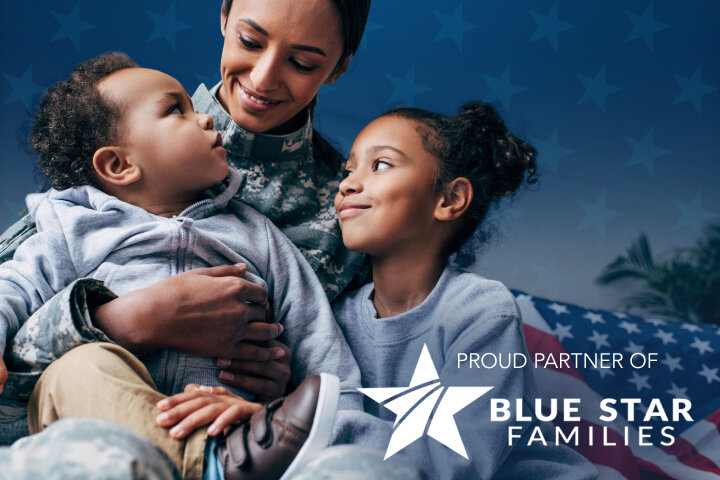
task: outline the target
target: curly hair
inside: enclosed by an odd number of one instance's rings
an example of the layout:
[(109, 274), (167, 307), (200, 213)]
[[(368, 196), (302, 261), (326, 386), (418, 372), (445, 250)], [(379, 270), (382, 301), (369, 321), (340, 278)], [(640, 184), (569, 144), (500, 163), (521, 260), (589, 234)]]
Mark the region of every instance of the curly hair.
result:
[(436, 191), (442, 191), (454, 178), (465, 177), (471, 182), (473, 189), (472, 202), (465, 215), (463, 225), (449, 247), (450, 252), (456, 251), (484, 221), (491, 207), (501, 198), (513, 196), (525, 181), (530, 184), (537, 183), (537, 150), (528, 143), (511, 133), (494, 107), (484, 102), (471, 102), (463, 105), (456, 116), (448, 116), (417, 108), (396, 108), (385, 113), (380, 116), (395, 116), (417, 122), (417, 131), (421, 138), (425, 149), (438, 159), (439, 163), (436, 178)]
[(103, 54), (86, 61), (75, 67), (68, 79), (51, 86), (43, 97), (33, 121), (29, 141), (32, 149), (39, 154), (38, 167), (48, 179), (52, 187), (58, 190), (85, 185), (94, 185), (98, 187), (92, 164), (92, 157), (99, 148), (110, 144), (118, 138), (118, 126), (121, 115), (120, 107), (103, 97), (96, 87), (98, 82), (112, 73), (122, 69), (139, 66), (124, 53), (111, 52)]

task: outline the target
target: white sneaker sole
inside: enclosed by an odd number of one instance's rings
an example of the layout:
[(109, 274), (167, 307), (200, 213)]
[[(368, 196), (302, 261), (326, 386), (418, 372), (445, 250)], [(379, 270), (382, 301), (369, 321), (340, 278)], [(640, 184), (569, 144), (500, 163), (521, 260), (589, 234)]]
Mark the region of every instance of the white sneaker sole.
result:
[(334, 427), (340, 391), (338, 378), (332, 374), (320, 373), (321, 382), (317, 405), (311, 429), (307, 439), (294, 459), (282, 476), (279, 480), (287, 480), (296, 473), (306, 464), (314, 458), (327, 447)]

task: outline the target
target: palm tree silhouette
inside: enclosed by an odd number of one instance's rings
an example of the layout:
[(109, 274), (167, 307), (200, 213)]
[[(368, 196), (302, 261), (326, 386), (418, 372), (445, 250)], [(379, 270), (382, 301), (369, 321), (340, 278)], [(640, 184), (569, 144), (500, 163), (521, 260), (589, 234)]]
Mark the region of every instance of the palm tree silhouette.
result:
[(636, 309), (645, 313), (669, 319), (689, 321), (695, 323), (705, 323), (720, 324), (720, 223), (707, 226), (701, 239), (692, 247), (676, 250), (669, 259), (661, 261), (655, 259), (647, 236), (643, 233), (630, 246), (625, 253), (606, 266), (595, 282), (601, 285), (608, 285), (623, 281), (633, 284), (636, 290), (621, 301), (626, 309)]

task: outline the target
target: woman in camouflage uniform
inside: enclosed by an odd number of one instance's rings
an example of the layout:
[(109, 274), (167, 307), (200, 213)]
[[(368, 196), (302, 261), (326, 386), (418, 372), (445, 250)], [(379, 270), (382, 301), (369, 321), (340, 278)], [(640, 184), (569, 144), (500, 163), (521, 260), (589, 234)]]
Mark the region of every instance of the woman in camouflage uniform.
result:
[[(267, 216), (297, 245), (317, 273), (331, 299), (343, 291), (361, 267), (363, 258), (344, 249), (336, 223), (332, 201), (342, 175), (342, 156), (313, 129), (313, 110), (319, 87), (341, 77), (358, 48), (368, 16), (371, 0), (276, 0), (271, 2), (222, 0), (220, 27), (225, 41), (220, 62), (221, 82), (209, 89), (202, 84), (193, 95), (194, 109), (210, 114), (223, 137), (229, 160), (243, 175), (244, 183), (237, 196)], [(290, 374), (287, 349), (275, 339), (281, 331), (272, 323), (253, 321), (267, 318), (263, 308), (246, 302), (255, 286), (239, 277), (234, 293), (216, 288), (221, 277), (234, 274), (225, 266), (197, 274), (189, 272), (119, 298), (95, 280), (79, 279), (49, 301), (27, 321), (6, 349), (9, 379), (0, 401), (0, 444), (8, 444), (27, 433), (24, 417), (25, 403), (37, 378), (52, 361), (79, 344), (96, 341), (113, 341), (136, 352), (160, 348), (174, 348), (213, 358), (229, 350), (237, 353), (222, 377), (225, 382), (254, 392), (260, 397), (272, 397), (284, 392)], [(27, 215), (0, 236), (0, 261), (11, 259), (16, 247), (36, 231)], [(259, 347), (251, 341), (269, 341), (266, 347)]]

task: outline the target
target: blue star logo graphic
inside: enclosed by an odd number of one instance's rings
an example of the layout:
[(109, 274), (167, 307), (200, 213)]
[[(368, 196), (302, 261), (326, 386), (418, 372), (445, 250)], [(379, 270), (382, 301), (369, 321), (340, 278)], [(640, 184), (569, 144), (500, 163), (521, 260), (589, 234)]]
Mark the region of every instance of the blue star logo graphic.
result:
[(633, 25), (632, 30), (626, 39), (626, 43), (630, 42), (637, 39), (642, 38), (648, 48), (652, 53), (654, 49), (655, 34), (668, 28), (668, 25), (657, 21), (654, 10), (654, 3), (650, 3), (643, 13), (638, 15), (628, 11), (625, 12), (629, 18)]
[(463, 8), (461, 3), (452, 13), (447, 14), (439, 12), (434, 12), (435, 16), (441, 24), (441, 28), (434, 38), (436, 42), (447, 38), (453, 41), (461, 53), (462, 51), (462, 42), (464, 33), (476, 27), (476, 26), (465, 21), (463, 15)]
[(177, 33), (191, 28), (188, 24), (178, 20), (176, 13), (176, 6), (173, 1), (165, 14), (154, 13), (148, 11), (147, 13), (154, 25), (153, 31), (148, 41), (152, 41), (158, 39), (165, 39), (170, 45), (173, 50), (175, 50)]
[(7, 74), (3, 75), (10, 86), (11, 92), (4, 102), (7, 104), (17, 101), (21, 102), (25, 106), (27, 110), (31, 110), (36, 97), (43, 92), (44, 88), (33, 81), (32, 66), (31, 64), (20, 77)]
[(535, 42), (542, 39), (547, 39), (555, 52), (557, 52), (559, 47), (558, 42), (558, 35), (563, 32), (575, 28), (575, 26), (559, 19), (558, 14), (558, 5), (556, 2), (550, 9), (546, 15), (535, 12), (529, 12), (536, 24), (536, 29), (531, 38), (531, 41)]
[(52, 38), (52, 42), (64, 39), (69, 39), (77, 51), (80, 49), (80, 37), (83, 32), (97, 28), (95, 26), (82, 20), (79, 15), (79, 4), (76, 5), (72, 12), (66, 15), (61, 13), (51, 12), (60, 26), (54, 37)]
[(631, 144), (632, 152), (631, 158), (626, 163), (627, 166), (632, 166), (641, 165), (645, 167), (650, 175), (654, 175), (655, 171), (655, 160), (660, 157), (671, 153), (670, 151), (659, 147), (655, 144), (654, 132), (650, 129), (642, 139), (637, 140), (627, 137), (627, 141)]
[(387, 102), (390, 104), (399, 103), (403, 105), (415, 105), (417, 95), (428, 92), (431, 90), (428, 86), (416, 83), (415, 76), (415, 68), (411, 67), (403, 77), (395, 77), (391, 75), (387, 75), (388, 80), (392, 83), (393, 91)]
[(509, 67), (508, 66), (500, 76), (481, 75), (491, 91), (486, 99), (491, 102), (495, 101), (499, 101), (505, 109), (509, 109), (512, 97), (527, 90), (528, 87), (511, 84)]
[(702, 193), (696, 193), (691, 201), (685, 202), (681, 201), (677, 202), (676, 207), (680, 212), (680, 216), (672, 230), (683, 230), (693, 232), (698, 232), (702, 230), (707, 223), (719, 215), (704, 208), (703, 203)]
[(538, 151), (538, 157), (540, 165), (553, 173), (557, 173), (559, 169), (559, 161), (564, 158), (574, 153), (574, 151), (561, 145), (558, 139), (558, 132), (556, 129), (550, 137), (544, 140), (538, 139), (534, 139), (532, 143)]
[(606, 68), (604, 65), (597, 74), (593, 78), (582, 75), (577, 75), (585, 88), (585, 92), (578, 102), (578, 105), (591, 100), (598, 108), (604, 112), (606, 111), (606, 103), (609, 95), (619, 92), (620, 88), (607, 83), (606, 74)]
[(697, 112), (701, 112), (703, 97), (714, 93), (718, 90), (715, 86), (704, 83), (702, 77), (702, 69), (698, 67), (691, 77), (685, 77), (677, 75), (675, 77), (677, 82), (681, 88), (681, 92), (674, 100), (673, 104), (687, 102), (691, 103)]
[(581, 200), (579, 202), (581, 208), (584, 212), (584, 215), (579, 226), (580, 230), (591, 230), (598, 234), (602, 238), (606, 238), (607, 229), (608, 225), (620, 215), (616, 212), (608, 208), (607, 203), (607, 192), (603, 191), (593, 200), (588, 202)]

